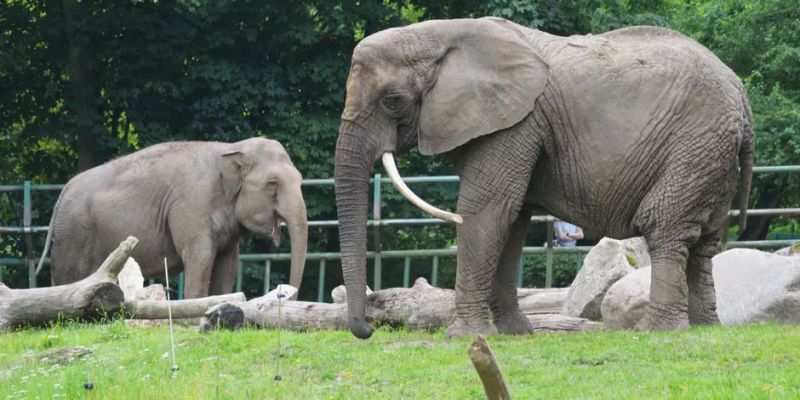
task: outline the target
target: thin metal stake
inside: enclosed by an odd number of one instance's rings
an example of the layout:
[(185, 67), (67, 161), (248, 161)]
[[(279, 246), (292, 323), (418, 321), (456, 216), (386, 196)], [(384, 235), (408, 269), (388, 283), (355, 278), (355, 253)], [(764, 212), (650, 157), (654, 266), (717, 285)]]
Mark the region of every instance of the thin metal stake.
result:
[(176, 357), (174, 339), (173, 327), (173, 323), (171, 311), (170, 297), (169, 290), (169, 278), (167, 262), (167, 258), (165, 256), (164, 260), (165, 274), (166, 286), (167, 288), (166, 293), (168, 309), (169, 326), (171, 346), (172, 360), (172, 370), (173, 374), (178, 371), (178, 367), (176, 361)]
[(282, 306), (283, 300), (286, 296), (282, 292), (281, 286), (278, 286), (278, 292), (277, 296), (278, 300), (278, 335), (277, 346), (278, 344), (277, 353), (277, 364), (276, 373), (274, 379), (276, 381), (282, 380), (281, 369), (281, 359), (282, 355), (281, 348), (282, 316)]

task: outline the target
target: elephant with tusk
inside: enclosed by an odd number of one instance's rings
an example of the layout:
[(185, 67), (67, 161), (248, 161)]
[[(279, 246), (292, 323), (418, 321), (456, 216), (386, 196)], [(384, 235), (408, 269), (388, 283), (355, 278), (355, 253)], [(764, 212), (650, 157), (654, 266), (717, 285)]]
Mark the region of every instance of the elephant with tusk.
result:
[[(653, 262), (651, 299), (639, 329), (667, 330), (718, 322), (710, 259), (715, 253), (737, 185), (737, 163), (741, 168), (740, 208), (743, 227), (753, 165), (754, 139), (751, 112), (743, 86), (735, 74), (707, 49), (679, 33), (656, 27), (630, 27), (598, 35), (561, 37), (530, 29), (499, 18), (428, 21), (378, 32), (362, 40), (353, 52), (336, 150), (335, 177), (343, 273), (347, 292), (349, 329), (359, 338), (370, 338), (373, 329), (364, 319), (366, 272), (366, 231), (369, 179), (374, 163), (380, 159), (399, 192), (425, 212), (457, 224), (456, 319), (446, 332), (448, 336), (501, 333), (514, 334), (530, 332), (532, 327), (517, 305), (515, 286), (516, 270), (533, 209), (542, 209), (595, 233), (615, 238), (645, 236)], [(456, 214), (441, 210), (416, 197), (402, 182), (392, 156), (416, 146), (423, 155), (448, 154), (461, 180)]]
[(240, 236), (247, 231), (259, 233), (278, 246), (280, 242), (281, 222), (285, 221), (291, 240), (290, 285), (299, 288), (304, 269), (307, 247), (307, 221), (305, 204), (301, 190), (301, 175), (280, 142), (262, 138), (253, 138), (234, 143), (206, 142), (170, 142), (155, 145), (83, 172), (70, 180), (57, 200), (39, 269), (53, 239), (51, 278), (54, 285), (70, 283), (90, 275), (123, 238), (133, 235), (140, 241), (131, 256), (137, 260), (145, 277), (154, 278), (163, 277), (165, 256), (170, 274), (185, 271), (185, 292), (187, 299), (229, 293), (233, 290), (238, 264)]

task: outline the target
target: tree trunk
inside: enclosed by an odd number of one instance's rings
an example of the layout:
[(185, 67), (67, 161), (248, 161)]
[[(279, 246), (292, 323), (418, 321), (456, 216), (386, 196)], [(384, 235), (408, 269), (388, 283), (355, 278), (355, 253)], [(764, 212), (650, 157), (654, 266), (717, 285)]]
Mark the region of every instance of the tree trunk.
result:
[(75, 30), (85, 18), (84, 6), (80, 1), (74, 0), (62, 0), (65, 34), (67, 39), (69, 83), (71, 90), (71, 96), (65, 96), (65, 103), (74, 112), (77, 122), (77, 130), (78, 170), (82, 171), (97, 165), (99, 161), (98, 143), (97, 138), (104, 133), (104, 123), (102, 115), (99, 109), (100, 99), (98, 85), (95, 77), (89, 66), (89, 52), (88, 39)]
[(60, 319), (89, 318), (106, 315), (118, 311), (124, 300), (123, 292), (116, 284), (118, 274), (123, 267), (131, 252), (139, 241), (133, 237), (128, 237), (106, 259), (97, 271), (83, 280), (71, 284), (44, 288), (11, 290), (0, 283), (0, 331), (26, 325), (37, 325)]

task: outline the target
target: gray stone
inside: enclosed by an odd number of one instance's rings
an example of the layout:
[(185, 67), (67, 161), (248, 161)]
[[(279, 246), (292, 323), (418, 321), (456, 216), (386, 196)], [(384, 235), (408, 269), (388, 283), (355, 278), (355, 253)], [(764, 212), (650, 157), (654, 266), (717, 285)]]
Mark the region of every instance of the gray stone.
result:
[(784, 256), (748, 249), (732, 249), (719, 254), (713, 258), (714, 267), (713, 272), (717, 296), (717, 311), (722, 323), (726, 325), (732, 325), (766, 321), (776, 321), (790, 323), (800, 323), (800, 258), (792, 256)]
[(639, 269), (617, 281), (607, 292), (601, 304), (601, 311), (604, 327), (608, 329), (632, 329), (644, 315), (645, 309), (649, 301), (649, 292), (651, 280), (651, 266)]
[(117, 276), (118, 283), (123, 292), (126, 299), (136, 299), (136, 293), (144, 287), (144, 279), (140, 267), (133, 257), (129, 257), (126, 261), (123, 268)]
[(774, 252), (774, 254), (778, 255), (787, 256), (800, 256), (800, 242), (799, 242), (795, 244), (794, 245), (782, 248)]
[(647, 252), (646, 242), (641, 238), (626, 239), (621, 241), (604, 237), (586, 256), (583, 266), (577, 275), (571, 286), (561, 311), (562, 315), (592, 319), (597, 320), (601, 319), (600, 305), (607, 290), (618, 280), (632, 272), (637, 268), (650, 265), (650, 258)]
[(559, 313), (566, 299), (569, 289), (567, 288), (553, 288), (539, 291), (517, 299), (521, 310), (525, 315), (548, 314)]

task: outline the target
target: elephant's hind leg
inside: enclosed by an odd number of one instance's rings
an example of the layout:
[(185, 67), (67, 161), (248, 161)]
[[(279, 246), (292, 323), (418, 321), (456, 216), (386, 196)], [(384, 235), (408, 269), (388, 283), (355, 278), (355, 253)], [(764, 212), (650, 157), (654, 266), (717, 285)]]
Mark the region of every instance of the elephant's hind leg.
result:
[(238, 240), (223, 251), (218, 251), (214, 263), (209, 294), (212, 295), (219, 295), (231, 293), (235, 284), (238, 268), (239, 251)]
[(714, 324), (720, 323), (716, 310), (716, 297), (712, 272), (712, 264), (711, 259), (718, 251), (720, 232), (716, 232), (702, 237), (690, 250), (687, 266), (688, 301), (688, 317), (691, 325)]
[(499, 333), (508, 334), (523, 334), (532, 332), (532, 327), (529, 321), (519, 308), (516, 284), (516, 275), (522, 253), (522, 249), (528, 230), (532, 213), (531, 208), (524, 205), (512, 226), (508, 238), (499, 262), (490, 300), (490, 307), (494, 323)]

